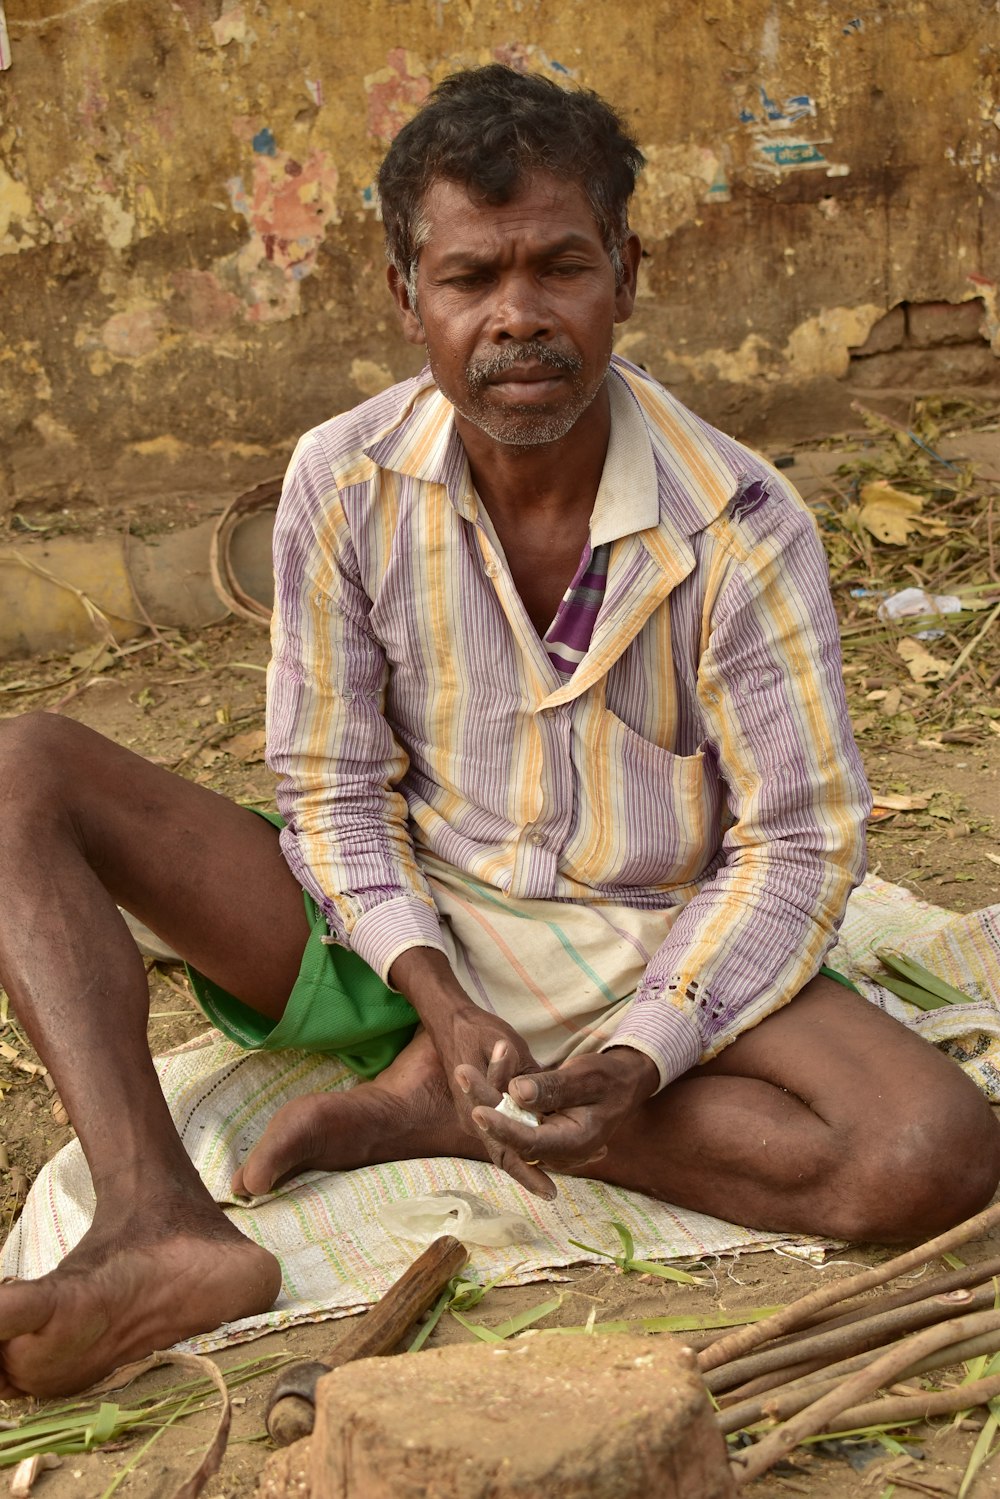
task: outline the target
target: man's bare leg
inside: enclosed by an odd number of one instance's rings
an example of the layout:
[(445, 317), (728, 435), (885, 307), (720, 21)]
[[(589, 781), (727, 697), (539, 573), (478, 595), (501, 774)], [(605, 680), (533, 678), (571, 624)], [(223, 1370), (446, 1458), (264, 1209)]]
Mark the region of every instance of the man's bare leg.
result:
[[(578, 1172), (749, 1226), (881, 1242), (921, 1238), (976, 1212), (989, 1200), (1000, 1176), (1000, 1131), (983, 1096), (951, 1060), (845, 987), (820, 976), (789, 1005), (737, 1040), (714, 1061), (691, 1072), (648, 1101), (611, 1139), (607, 1155)], [(259, 1193), (299, 1168), (340, 1169), (382, 1160), (446, 1154), (485, 1159), (483, 1142), (460, 1132), (443, 1075), (427, 1038), (420, 1036), (377, 1081), (339, 1095), (314, 1095), (294, 1101), (278, 1114), (237, 1175), (236, 1187)]]
[(59, 1268), (41, 1280), (0, 1285), (0, 1396), (25, 1391), (42, 1395), (79, 1389), (127, 1359), (272, 1305), (281, 1281), (276, 1260), (233, 1228), (202, 1185), (176, 1134), (149, 1056), (146, 1035), (148, 995), (143, 965), (115, 904), (125, 906), (198, 967), (263, 1014), (278, 1019), (297, 972), (308, 929), (300, 891), (280, 853), (275, 830), (258, 817), (133, 755), (81, 726), (49, 715), (33, 715), (0, 727), (0, 981), (58, 1088), (90, 1164), (97, 1200), (95, 1223)]

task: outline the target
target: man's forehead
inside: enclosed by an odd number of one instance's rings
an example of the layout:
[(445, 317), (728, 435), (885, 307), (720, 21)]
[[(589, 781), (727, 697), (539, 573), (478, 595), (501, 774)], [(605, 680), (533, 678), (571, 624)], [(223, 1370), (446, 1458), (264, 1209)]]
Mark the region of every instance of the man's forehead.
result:
[(504, 203), (490, 203), (464, 183), (445, 178), (434, 178), (424, 195), (420, 206), (418, 248), (430, 245), (451, 257), (511, 236), (526, 236), (552, 242), (575, 242), (580, 246), (603, 240), (589, 200), (580, 185), (540, 172), (524, 179)]

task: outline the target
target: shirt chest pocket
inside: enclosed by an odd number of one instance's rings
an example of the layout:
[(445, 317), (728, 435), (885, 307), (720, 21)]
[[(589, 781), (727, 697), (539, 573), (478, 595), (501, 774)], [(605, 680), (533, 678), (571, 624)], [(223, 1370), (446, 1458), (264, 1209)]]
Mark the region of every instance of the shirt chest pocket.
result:
[(722, 791), (714, 756), (704, 744), (694, 754), (678, 756), (636, 733), (602, 704), (591, 704), (575, 725), (573, 747), (577, 786), (577, 825), (566, 854), (580, 880), (594, 888), (609, 886), (661, 890), (694, 882), (714, 856), (719, 846)]

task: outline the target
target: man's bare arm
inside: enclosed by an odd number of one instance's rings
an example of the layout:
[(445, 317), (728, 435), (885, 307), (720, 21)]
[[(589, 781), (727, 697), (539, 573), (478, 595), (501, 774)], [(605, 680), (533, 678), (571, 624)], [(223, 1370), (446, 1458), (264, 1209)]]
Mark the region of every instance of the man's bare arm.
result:
[(412, 947), (400, 955), (390, 968), (389, 983), (409, 1000), (433, 1042), (454, 1099), (457, 1115), (465, 1132), (482, 1137), (494, 1162), (530, 1191), (551, 1199), (557, 1190), (546, 1175), (525, 1160), (524, 1155), (505, 1140), (481, 1129), (471, 1112), (480, 1103), (496, 1104), (514, 1076), (531, 1075), (540, 1069), (521, 1036), (500, 1017), (474, 1003), (458, 981), (446, 956), (434, 948)]

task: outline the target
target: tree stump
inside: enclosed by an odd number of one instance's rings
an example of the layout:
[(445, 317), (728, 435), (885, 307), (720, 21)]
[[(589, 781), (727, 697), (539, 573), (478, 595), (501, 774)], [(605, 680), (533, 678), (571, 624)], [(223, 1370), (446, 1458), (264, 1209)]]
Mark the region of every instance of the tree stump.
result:
[(418, 1356), (367, 1359), (335, 1370), (318, 1382), (316, 1427), (310, 1442), (309, 1485), (313, 1499), (582, 1499), (733, 1499), (735, 1491), (724, 1443), (691, 1351), (668, 1337), (535, 1334), (501, 1346), (463, 1345), (421, 1352)]

